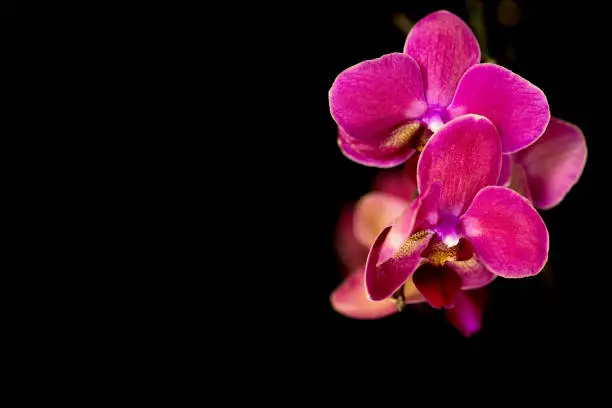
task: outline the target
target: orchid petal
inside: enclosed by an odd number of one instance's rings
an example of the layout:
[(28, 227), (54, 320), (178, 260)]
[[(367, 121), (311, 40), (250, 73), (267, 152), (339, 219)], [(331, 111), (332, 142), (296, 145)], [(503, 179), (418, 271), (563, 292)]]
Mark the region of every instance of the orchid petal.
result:
[(462, 282), (461, 289), (464, 290), (480, 288), (489, 284), (496, 278), (496, 275), (492, 273), (474, 257), (469, 258), (471, 259), (463, 260), (448, 260), (445, 265), (453, 269), (461, 278)]
[[(380, 191), (402, 199), (408, 202), (412, 202), (415, 196), (416, 188), (416, 181), (414, 177), (404, 170), (402, 171), (383, 171), (379, 172), (374, 181), (374, 190)], [(412, 157), (409, 162), (413, 162)]]
[(342, 209), (338, 221), (335, 234), (335, 248), (342, 262), (351, 273), (355, 269), (364, 265), (367, 258), (369, 246), (365, 246), (356, 240), (354, 233), (354, 207), (351, 205)]
[(403, 285), (422, 262), (420, 254), (426, 248), (434, 232), (427, 232), (413, 236), (404, 242), (398, 251), (385, 261), (377, 265), (381, 247), (391, 228), (392, 227), (386, 227), (376, 240), (370, 251), (366, 265), (366, 289), (371, 300), (378, 301), (382, 300), (390, 296)]
[(522, 149), (536, 141), (544, 132), (550, 118), (549, 106), (545, 95), (539, 88), (512, 72), (498, 65), (485, 63), (476, 65), (467, 70), (459, 83), (454, 99), (448, 107), (449, 114), (453, 118), (472, 113), (485, 116), (497, 126), (502, 142), (502, 153), (512, 153)]
[(393, 299), (388, 299), (378, 302), (371, 301), (367, 296), (365, 288), (364, 277), (364, 269), (360, 268), (345, 279), (332, 294), (330, 299), (333, 307), (336, 311), (348, 317), (359, 319), (375, 319), (387, 316), (397, 312), (397, 308)]
[(535, 206), (542, 209), (549, 209), (559, 204), (570, 190), (577, 182), (581, 175), (585, 166), (587, 155), (587, 148), (584, 135), (577, 126), (552, 117), (543, 136), (534, 144), (516, 154), (517, 161), (521, 163), (525, 170), (529, 187)]
[(364, 142), (380, 141), (387, 138), (392, 131), (409, 120), (418, 118), (427, 110), (427, 104), (424, 98), (421, 73), (417, 63), (413, 58), (405, 54), (393, 53), (379, 58), (362, 62), (342, 72), (335, 80), (330, 90), (329, 95), (331, 114), (337, 123), (351, 138)]
[(463, 213), (479, 190), (486, 186), (495, 184), (499, 177), (501, 162), (501, 148), (498, 134), (492, 123), (484, 117), (475, 115), (468, 115), (451, 121), (434, 134), (427, 144), (420, 157), (417, 171), (419, 191), (427, 190), (434, 182), (441, 182), (442, 190), (439, 206), (441, 211), (458, 216)]
[(409, 207), (409, 202), (386, 193), (378, 192), (371, 192), (362, 197), (355, 206), (354, 230), (354, 234), (357, 240), (366, 247), (370, 247), (380, 232), (387, 226), (404, 212)]
[(397, 166), (407, 161), (416, 151), (409, 143), (401, 144), (388, 143), (388, 139), (383, 139), (379, 145), (372, 145), (358, 142), (350, 138), (341, 128), (339, 131), (338, 144), (342, 152), (346, 157), (355, 162), (365, 166), (381, 168), (389, 168)]
[(532, 195), (529, 186), (526, 172), (522, 164), (514, 163), (511, 169), (511, 178), (508, 187), (520, 194), (533, 204)]
[(514, 191), (507, 188), (496, 186), (491, 186), (483, 189), (476, 195), (470, 207), (461, 218), (461, 227), (464, 237), (470, 242), (478, 259), (488, 270), (497, 275), (506, 278), (520, 278), (535, 275), (541, 271), (547, 260), (549, 245), (549, 237), (547, 229), (543, 221), (537, 212), (526, 199)]
[(426, 16), (417, 22), (410, 32), (407, 38), (404, 51), (415, 59), (420, 66), (425, 87), (425, 92), (428, 103), (442, 108), (447, 106), (452, 99), (460, 79), (467, 69), (480, 61), (480, 51), (478, 41), (468, 26), (458, 17), (447, 11), (437, 11)]

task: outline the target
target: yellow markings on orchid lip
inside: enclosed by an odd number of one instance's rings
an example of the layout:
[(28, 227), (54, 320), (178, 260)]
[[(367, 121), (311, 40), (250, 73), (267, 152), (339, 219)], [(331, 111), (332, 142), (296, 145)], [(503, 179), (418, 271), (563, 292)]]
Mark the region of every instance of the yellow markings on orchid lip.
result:
[(453, 261), (457, 259), (458, 252), (459, 246), (457, 245), (450, 247), (444, 244), (444, 242), (438, 239), (434, 239), (431, 243), (426, 251), (427, 257), (430, 263), (435, 266), (442, 266), (449, 260)]
[(413, 142), (413, 138), (414, 139), (419, 136), (419, 131), (421, 130), (422, 124), (415, 121), (402, 126), (395, 130), (392, 134), (385, 142), (382, 146), (391, 148), (394, 147), (401, 147)]
[(418, 152), (422, 152), (426, 145), (428, 140), (429, 140), (429, 136), (427, 136), (427, 130), (424, 130), (421, 134), (419, 138), (415, 148)]
[(423, 230), (414, 234), (407, 239), (396, 252), (392, 257), (397, 258), (404, 256), (412, 254), (414, 248), (420, 245), (420, 241), (427, 237), (429, 235), (433, 234), (433, 232), (429, 230)]

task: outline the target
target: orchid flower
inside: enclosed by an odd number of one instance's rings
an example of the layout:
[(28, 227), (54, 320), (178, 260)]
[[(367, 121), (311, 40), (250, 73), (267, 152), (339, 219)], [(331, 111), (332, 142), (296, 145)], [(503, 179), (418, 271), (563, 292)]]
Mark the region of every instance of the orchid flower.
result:
[(436, 308), (452, 309), (462, 302), (461, 291), (483, 287), (499, 276), (506, 278), (521, 278), (535, 275), (541, 271), (548, 257), (549, 239), (546, 225), (528, 200), (509, 188), (497, 186), (502, 162), (502, 145), (497, 129), (489, 119), (478, 115), (465, 115), (450, 122), (432, 136), (420, 156), (417, 169), (417, 186), (421, 194), (399, 218), (382, 230), (371, 247), (366, 264), (364, 279), (367, 297), (374, 302), (389, 302), (390, 298), (403, 299), (407, 286), (414, 286), (430, 305)]
[(503, 156), (502, 168), (498, 184), (508, 186), (521, 194), (532, 202), (535, 207), (544, 210), (549, 209), (559, 204), (579, 179), (585, 166), (587, 157), (587, 147), (583, 133), (576, 125), (552, 117), (542, 137), (525, 149), (513, 154)]
[(514, 153), (532, 144), (543, 134), (550, 118), (549, 106), (543, 92), (525, 79), (498, 65), (486, 63), (480, 64), (480, 50), (476, 37), (463, 21), (449, 11), (438, 11), (427, 16), (416, 23), (407, 37), (403, 53), (394, 53), (360, 63), (343, 71), (335, 80), (329, 92), (330, 111), (339, 128), (338, 145), (347, 157), (363, 165), (383, 168), (396, 166), (407, 160), (417, 149), (421, 151), (429, 137), (450, 120), (468, 114), (478, 114), (486, 117), (496, 126), (504, 154)]
[[(407, 172), (387, 172), (379, 174), (375, 182), (373, 191), (363, 196), (354, 206), (348, 207), (342, 212), (339, 220), (336, 241), (336, 247), (341, 259), (350, 273), (332, 294), (330, 300), (334, 309), (345, 316), (357, 319), (377, 319), (399, 312), (405, 304), (426, 302), (410, 279), (403, 287), (402, 304), (392, 298), (378, 303), (367, 298), (364, 279), (365, 267), (368, 250), (380, 232), (410, 207), (417, 186)], [(469, 337), (481, 329), (485, 294), (480, 290), (459, 292), (454, 309), (446, 310), (446, 317), (464, 336)]]

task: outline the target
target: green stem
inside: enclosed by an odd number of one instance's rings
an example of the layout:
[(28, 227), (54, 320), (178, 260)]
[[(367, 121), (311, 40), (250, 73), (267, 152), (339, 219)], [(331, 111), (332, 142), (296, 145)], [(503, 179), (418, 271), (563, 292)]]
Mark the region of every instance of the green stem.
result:
[(466, 0), (466, 5), (469, 17), (469, 22), (479, 43), (483, 62), (497, 63), (494, 59), (490, 57), (488, 50), (486, 27), (484, 21), (484, 3), (480, 0)]

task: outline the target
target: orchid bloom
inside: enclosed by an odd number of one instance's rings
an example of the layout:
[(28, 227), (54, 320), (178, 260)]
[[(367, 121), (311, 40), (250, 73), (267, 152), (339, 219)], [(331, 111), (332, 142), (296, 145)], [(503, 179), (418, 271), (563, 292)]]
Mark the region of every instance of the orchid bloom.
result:
[(549, 243), (548, 231), (542, 219), (526, 198), (509, 188), (497, 186), (502, 162), (502, 144), (496, 128), (487, 118), (477, 115), (466, 115), (450, 122), (432, 136), (420, 156), (417, 169), (417, 186), (421, 194), (399, 218), (382, 230), (370, 250), (366, 264), (364, 280), (368, 299), (377, 302), (389, 302), (390, 298), (401, 298), (405, 296), (406, 286), (414, 286), (430, 305), (436, 308), (452, 309), (462, 302), (461, 291), (482, 287), (488, 284), (497, 276), (508, 278), (521, 278), (535, 275), (540, 272), (547, 260)]
[(501, 66), (480, 62), (480, 50), (476, 37), (462, 20), (448, 11), (437, 11), (418, 21), (408, 35), (403, 53), (394, 53), (360, 63), (343, 71), (335, 80), (329, 92), (330, 111), (339, 128), (338, 144), (345, 155), (352, 160), (363, 165), (384, 168), (396, 166), (407, 160), (416, 150), (421, 150), (431, 135), (452, 119), (468, 114), (476, 114), (487, 117), (496, 127), (501, 140), (502, 152), (507, 154), (516, 152), (535, 142), (543, 133), (550, 118), (549, 107), (544, 93), (531, 83)]
[(532, 202), (535, 207), (544, 210), (552, 208), (559, 204), (579, 179), (585, 166), (587, 157), (587, 147), (583, 133), (576, 125), (552, 117), (544, 134), (536, 142), (525, 149), (513, 154), (503, 156), (502, 169), (498, 184), (508, 186), (521, 194)]
[[(416, 184), (407, 172), (380, 173), (375, 182), (373, 191), (363, 196), (354, 207), (348, 207), (342, 212), (339, 220), (336, 241), (336, 248), (342, 260), (350, 273), (332, 294), (330, 299), (333, 307), (336, 311), (348, 317), (358, 319), (376, 319), (385, 317), (398, 312), (405, 304), (425, 302), (425, 298), (420, 294), (410, 279), (403, 288), (402, 304), (391, 298), (381, 302), (374, 302), (367, 297), (364, 278), (364, 268), (369, 248), (382, 230), (409, 208), (416, 190)], [(464, 336), (469, 337), (481, 329), (485, 294), (477, 290), (463, 292), (459, 294), (454, 308), (446, 311), (446, 317)]]

